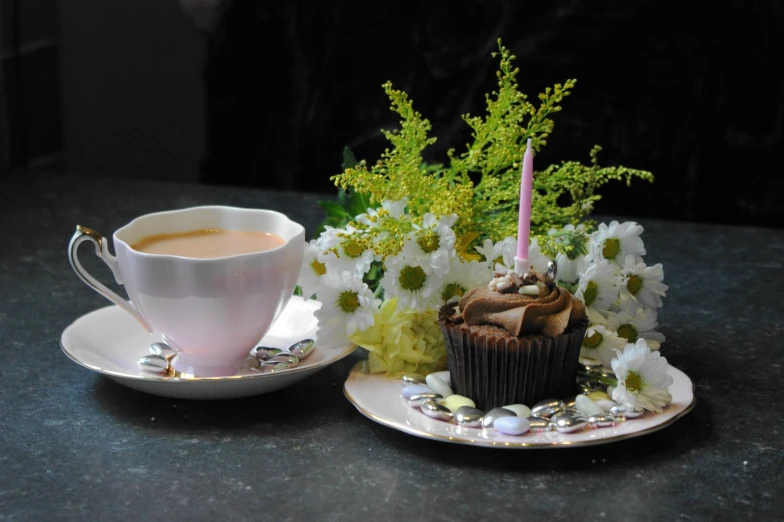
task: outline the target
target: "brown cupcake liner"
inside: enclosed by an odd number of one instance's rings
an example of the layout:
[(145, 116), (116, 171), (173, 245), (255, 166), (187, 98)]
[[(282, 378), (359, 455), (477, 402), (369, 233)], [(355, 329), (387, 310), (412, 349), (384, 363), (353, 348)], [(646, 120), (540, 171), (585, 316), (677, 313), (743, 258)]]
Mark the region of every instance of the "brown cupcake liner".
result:
[(438, 322), (446, 341), (452, 390), (458, 394), (471, 398), (479, 409), (485, 410), (511, 404), (524, 404), (531, 406), (546, 398), (563, 398), (575, 393), (578, 363), (581, 346), (588, 323), (587, 320), (556, 338), (550, 338), (537, 335), (520, 338), (487, 336), (468, 332), (466, 328), (447, 321)]

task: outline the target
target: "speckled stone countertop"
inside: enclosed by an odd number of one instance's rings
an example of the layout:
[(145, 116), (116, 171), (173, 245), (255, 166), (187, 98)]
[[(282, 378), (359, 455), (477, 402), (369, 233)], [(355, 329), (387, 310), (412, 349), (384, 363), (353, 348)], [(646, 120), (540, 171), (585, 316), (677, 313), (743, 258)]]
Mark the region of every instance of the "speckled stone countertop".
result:
[(319, 196), (137, 181), (93, 180), (43, 175), (11, 180), (0, 189), (0, 497), (0, 520), (216, 520), (469, 520), (569, 519), (574, 520), (772, 519), (784, 517), (784, 460), (781, 391), (784, 231), (644, 220), (647, 263), (663, 262), (669, 291), (660, 316), (661, 331), (669, 338), (661, 352), (696, 384), (697, 405), (691, 413), (660, 432), (602, 446), (538, 450), (483, 449), (422, 439), (379, 425), (362, 416), (343, 396), (342, 385), (359, 352), (304, 381), (274, 393), (244, 399), (210, 402), (167, 399), (134, 391), (70, 362), (58, 347), (62, 330), (78, 317), (108, 303), (78, 280), (66, 260), (66, 246), (77, 222), (108, 235), (134, 217), (148, 212), (204, 204), (221, 204), (278, 209), (313, 230), (321, 218)]

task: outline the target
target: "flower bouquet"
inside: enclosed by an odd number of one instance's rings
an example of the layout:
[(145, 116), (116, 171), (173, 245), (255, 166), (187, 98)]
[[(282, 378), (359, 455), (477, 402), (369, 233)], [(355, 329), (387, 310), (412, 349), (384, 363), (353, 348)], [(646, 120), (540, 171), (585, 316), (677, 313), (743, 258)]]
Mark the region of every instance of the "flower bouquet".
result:
[[(437, 322), (437, 310), (466, 292), (514, 269), (518, 227), (521, 159), (527, 143), (534, 154), (543, 149), (554, 126), (552, 118), (576, 84), (573, 79), (546, 89), (534, 102), (518, 90), (513, 54), (499, 42), (497, 89), (486, 96), (485, 116), (463, 116), (473, 139), (464, 152), (449, 150), (444, 164), (424, 163), (421, 152), (434, 141), (429, 121), (416, 112), (409, 97), (386, 82), (383, 87), (400, 119), (399, 129), (382, 131), (391, 145), (374, 165), (356, 160), (348, 149), (344, 151), (344, 171), (332, 178), (339, 189), (338, 202), (321, 202), (328, 218), (307, 246), (299, 285), (303, 296), (316, 298), (323, 304), (317, 312), (320, 339), (338, 343), (351, 342), (369, 351), (367, 370), (394, 378), (404, 374), (426, 375), (447, 368), (446, 347)], [(654, 180), (650, 172), (620, 167), (599, 167), (599, 146), (590, 151), (590, 164), (566, 161), (533, 172), (528, 263), (536, 271), (544, 274), (551, 259), (557, 263), (557, 282), (585, 304), (590, 322), (582, 345), (581, 360), (586, 366), (615, 371), (583, 372), (582, 380), (606, 383), (613, 400), (632, 409), (659, 410), (669, 402), (666, 362), (657, 351), (665, 336), (657, 331), (657, 314), (666, 291), (661, 264), (647, 266), (644, 261), (643, 227), (633, 222), (598, 224), (587, 218), (600, 195), (595, 191), (609, 181)]]

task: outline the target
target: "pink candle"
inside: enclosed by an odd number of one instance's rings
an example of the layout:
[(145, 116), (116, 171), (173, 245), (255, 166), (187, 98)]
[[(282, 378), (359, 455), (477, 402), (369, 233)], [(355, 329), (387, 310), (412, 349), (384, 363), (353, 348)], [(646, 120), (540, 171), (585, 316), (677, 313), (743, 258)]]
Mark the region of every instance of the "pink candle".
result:
[(528, 270), (528, 258), (530, 227), (532, 188), (533, 160), (532, 155), (531, 140), (529, 137), (523, 159), (519, 211), (518, 236), (516, 261), (514, 270), (520, 274)]

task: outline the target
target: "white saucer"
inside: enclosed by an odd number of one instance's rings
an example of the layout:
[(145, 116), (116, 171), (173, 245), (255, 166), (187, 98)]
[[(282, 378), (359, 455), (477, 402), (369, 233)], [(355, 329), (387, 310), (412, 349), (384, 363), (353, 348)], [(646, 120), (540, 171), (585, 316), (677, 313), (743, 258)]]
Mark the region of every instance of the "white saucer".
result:
[(61, 348), (70, 359), (84, 367), (104, 375), (128, 387), (151, 394), (184, 399), (227, 399), (261, 394), (286, 387), (307, 377), (350, 354), (356, 347), (352, 345), (332, 346), (319, 343), (316, 336), (317, 322), (314, 313), (320, 306), (319, 302), (294, 296), (259, 344), (279, 348), (286, 348), (296, 342), (307, 338), (316, 339), (314, 352), (299, 365), (289, 370), (266, 374), (245, 372), (223, 377), (168, 377), (143, 371), (137, 363), (138, 358), (149, 354), (149, 344), (162, 341), (160, 335), (148, 334), (133, 317), (117, 306), (110, 306), (96, 310), (81, 317), (65, 329), (61, 337)]
[(682, 371), (671, 367), (668, 372), (674, 381), (669, 390), (673, 398), (672, 404), (659, 414), (647, 412), (643, 415), (612, 427), (593, 429), (572, 433), (549, 432), (529, 433), (518, 436), (505, 435), (493, 429), (467, 428), (428, 417), (417, 409), (407, 406), (399, 396), (404, 384), (400, 379), (389, 379), (379, 374), (365, 374), (360, 371), (362, 363), (358, 363), (352, 370), (344, 386), (345, 395), (363, 415), (381, 424), (415, 436), (447, 442), (470, 445), (501, 448), (540, 448), (585, 446), (608, 443), (647, 434), (661, 429), (671, 424), (691, 410), (695, 404), (692, 381)]

